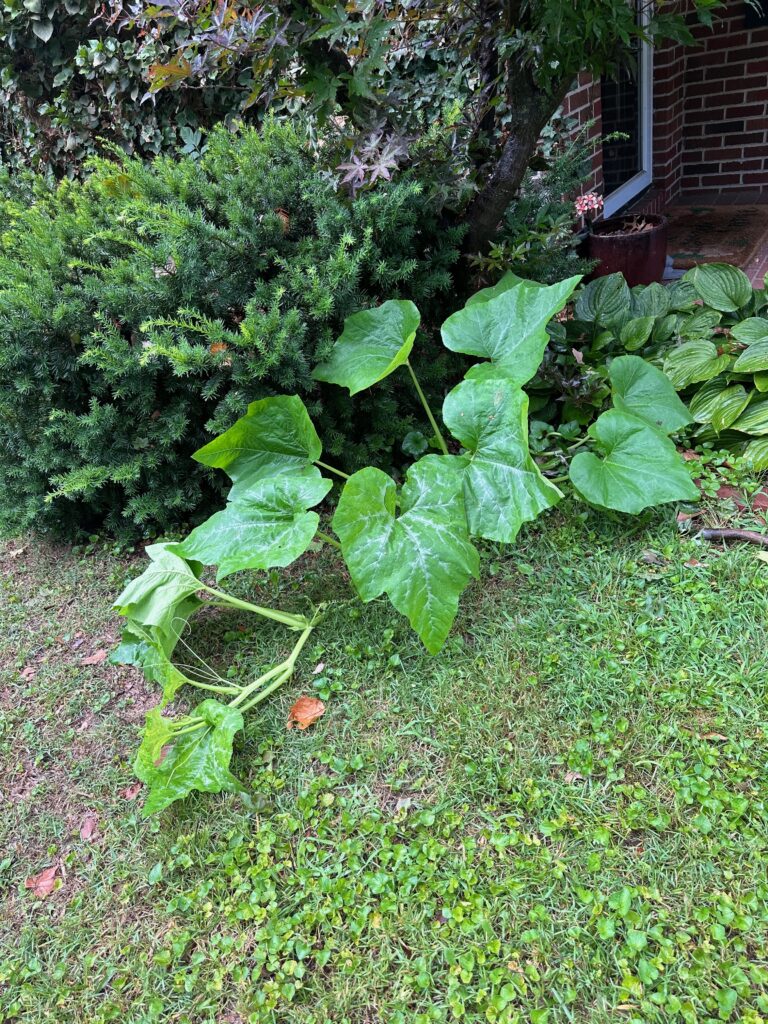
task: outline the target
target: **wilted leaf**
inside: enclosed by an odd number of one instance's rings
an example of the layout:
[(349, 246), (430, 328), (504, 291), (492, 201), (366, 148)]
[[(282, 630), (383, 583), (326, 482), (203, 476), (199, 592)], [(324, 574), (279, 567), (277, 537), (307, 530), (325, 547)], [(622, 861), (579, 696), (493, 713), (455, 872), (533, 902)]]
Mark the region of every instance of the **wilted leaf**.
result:
[(33, 892), (33, 894), (39, 898), (45, 898), (51, 894), (55, 887), (56, 879), (59, 868), (58, 864), (46, 869), (34, 876), (29, 877), (25, 881), (25, 887)]
[(308, 696), (301, 696), (294, 704), (290, 710), (286, 726), (289, 730), (296, 726), (303, 731), (316, 722), (325, 712), (325, 704), (317, 698)]
[(37, 672), (36, 668), (30, 665), (26, 665), (22, 670), (20, 674), (21, 678), (28, 681), (35, 677)]
[(121, 791), (120, 795), (125, 799), (131, 801), (135, 800), (143, 788), (143, 783), (139, 781), (129, 786), (125, 789)]

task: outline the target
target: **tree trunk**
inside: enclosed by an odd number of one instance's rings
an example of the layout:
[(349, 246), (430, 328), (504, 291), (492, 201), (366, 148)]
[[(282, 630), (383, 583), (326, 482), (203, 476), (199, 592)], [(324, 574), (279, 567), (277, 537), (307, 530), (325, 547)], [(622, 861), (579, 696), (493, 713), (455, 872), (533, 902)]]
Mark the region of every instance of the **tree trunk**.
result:
[(543, 128), (559, 107), (570, 85), (570, 80), (562, 83), (549, 93), (537, 88), (529, 73), (522, 72), (516, 79), (510, 98), (514, 105), (514, 115), (509, 128), (509, 135), (488, 181), (472, 203), (467, 213), (469, 228), (464, 245), (465, 256), (485, 252), (497, 232), (504, 214), (516, 195)]

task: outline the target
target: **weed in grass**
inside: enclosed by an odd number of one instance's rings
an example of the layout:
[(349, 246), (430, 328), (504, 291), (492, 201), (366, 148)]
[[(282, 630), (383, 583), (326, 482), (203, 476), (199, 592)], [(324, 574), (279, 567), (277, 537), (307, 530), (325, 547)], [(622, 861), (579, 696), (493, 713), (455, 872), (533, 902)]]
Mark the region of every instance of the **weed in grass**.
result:
[[(485, 553), (494, 574), (469, 592), (456, 632), (440, 660), (428, 657), (385, 603), (337, 607), (317, 635), (299, 676), (248, 726), (234, 768), (264, 799), (259, 811), (246, 811), (231, 797), (195, 797), (147, 823), (121, 794), (132, 781), (128, 761), (147, 694), (134, 674), (79, 662), (112, 636), (109, 596), (130, 571), (108, 554), (40, 550), (23, 560), (4, 560), (0, 655), (5, 669), (0, 765), (4, 781), (0, 1019), (15, 1024), (128, 1022), (132, 1024), (431, 1024), (435, 1022), (697, 1024), (725, 1021), (759, 1024), (768, 1017), (768, 815), (765, 780), (768, 574), (749, 547), (720, 551), (679, 533), (669, 517), (653, 516), (632, 536), (591, 513), (579, 521), (571, 508), (513, 549)], [(238, 614), (205, 618), (187, 637), (191, 647), (214, 651), (215, 662), (254, 672), (270, 655), (277, 633), (242, 630)], [(326, 713), (307, 733), (285, 730), (288, 709), (300, 694), (315, 694), (328, 703)], [(24, 889), (23, 880), (56, 863), (62, 864), (61, 886), (43, 901)], [(328, 585), (322, 554), (309, 555), (310, 599)], [(82, 841), (78, 831), (88, 810), (99, 817), (95, 838)], [(90, 719), (84, 717), (96, 691), (110, 695)], [(247, 597), (259, 581), (245, 575), (235, 581)], [(19, 679), (26, 664), (36, 667), (34, 680)]]

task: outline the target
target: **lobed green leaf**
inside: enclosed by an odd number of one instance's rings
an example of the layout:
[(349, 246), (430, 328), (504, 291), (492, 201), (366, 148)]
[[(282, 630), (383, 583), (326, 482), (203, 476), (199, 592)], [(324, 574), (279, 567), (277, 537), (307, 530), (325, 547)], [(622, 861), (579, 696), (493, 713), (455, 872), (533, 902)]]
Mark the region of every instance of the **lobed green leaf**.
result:
[(608, 410), (588, 430), (600, 455), (590, 452), (580, 452), (573, 458), (570, 468), (570, 478), (577, 492), (591, 504), (601, 508), (612, 509), (630, 514), (637, 514), (646, 508), (669, 501), (696, 500), (699, 494), (684, 463), (670, 440), (643, 420), (624, 411)]
[(479, 557), (469, 538), (462, 494), (462, 469), (458, 460), (429, 454), (410, 467), (400, 497), (400, 515), (397, 514), (397, 489), (394, 481), (380, 470), (368, 467), (356, 473), (345, 483), (333, 521), (333, 526), (341, 542), (342, 552), (359, 595), (367, 603), (385, 592), (396, 609), (406, 616), (430, 653), (436, 653), (445, 641), (457, 613), (459, 597), (471, 577), (479, 575)]
[(483, 364), (470, 370), (467, 376), (503, 376), (515, 384), (522, 386), (534, 376), (541, 362), (548, 340), (546, 328), (548, 322), (567, 302), (580, 278), (573, 277), (553, 285), (544, 287), (540, 283), (504, 278), (505, 288), (493, 295), (469, 303), (446, 320), (441, 329), (443, 343), (450, 350), (491, 360), (493, 365)]
[(621, 356), (612, 361), (608, 370), (612, 388), (613, 403), (615, 408), (639, 417), (655, 428), (666, 434), (674, 433), (693, 421), (690, 413), (678, 396), (670, 380), (663, 372), (640, 357), (632, 356)]
[(351, 396), (373, 385), (386, 377), (406, 362), (411, 352), (420, 320), (420, 314), (413, 302), (406, 300), (389, 300), (377, 307), (360, 311), (346, 318), (343, 333), (336, 342), (327, 361), (317, 366), (312, 375), (316, 380), (333, 383), (348, 389)]
[(535, 519), (541, 512), (557, 503), (562, 496), (558, 488), (544, 478), (530, 455), (528, 444), (528, 396), (508, 380), (469, 380), (460, 383), (446, 398), (442, 409), (445, 425), (468, 452), (462, 459), (464, 501), (471, 535), (507, 543), (514, 541), (523, 523)]

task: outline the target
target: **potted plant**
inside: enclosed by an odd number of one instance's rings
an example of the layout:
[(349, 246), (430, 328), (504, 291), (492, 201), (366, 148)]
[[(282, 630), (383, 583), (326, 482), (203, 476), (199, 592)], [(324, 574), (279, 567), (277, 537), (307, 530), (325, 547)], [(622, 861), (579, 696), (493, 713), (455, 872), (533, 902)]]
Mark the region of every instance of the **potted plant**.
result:
[(590, 215), (603, 209), (603, 198), (592, 192), (576, 198), (575, 209), (582, 222), (583, 246), (586, 256), (598, 262), (591, 276), (595, 277), (621, 272), (630, 286), (645, 285), (662, 280), (666, 265), (668, 222), (665, 216), (650, 214), (624, 214), (594, 223)]

